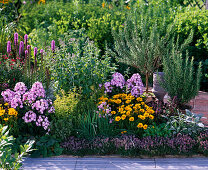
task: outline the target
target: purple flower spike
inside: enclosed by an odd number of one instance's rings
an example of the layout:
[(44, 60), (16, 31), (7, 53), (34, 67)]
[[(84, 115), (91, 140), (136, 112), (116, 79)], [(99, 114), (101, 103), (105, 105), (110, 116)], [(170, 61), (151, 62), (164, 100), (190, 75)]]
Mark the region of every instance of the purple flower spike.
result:
[(19, 51), (19, 56), (21, 56), (23, 54), (24, 50), (24, 42), (22, 41), (20, 42)]
[(31, 48), (30, 44), (29, 46), (28, 44), (27, 47), (28, 53)]
[(35, 47), (34, 50), (34, 56), (37, 56), (37, 47)]
[(25, 57), (29, 56), (28, 55), (28, 50), (25, 50)]
[(7, 53), (10, 53), (11, 51), (11, 42), (9, 40), (7, 43)]
[(27, 47), (28, 38), (28, 35), (26, 33), (24, 36), (24, 42)]
[(55, 41), (53, 39), (51, 42), (51, 49), (53, 53), (55, 50)]
[(41, 54), (44, 52), (42, 48), (40, 51)]
[(17, 46), (18, 44), (18, 33), (15, 33), (14, 36), (14, 45)]

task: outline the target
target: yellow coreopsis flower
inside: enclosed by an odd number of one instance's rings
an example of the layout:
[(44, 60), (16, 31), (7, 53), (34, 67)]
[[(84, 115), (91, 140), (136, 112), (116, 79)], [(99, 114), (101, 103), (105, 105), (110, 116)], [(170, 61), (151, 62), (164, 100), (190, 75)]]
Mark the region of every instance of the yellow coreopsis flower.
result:
[(147, 111), (151, 114), (154, 114), (155, 112), (155, 111), (151, 109)]
[(10, 104), (6, 103), (5, 102), (4, 106), (8, 106)]
[(129, 111), (127, 111), (126, 114), (128, 116), (130, 116), (131, 112)]
[(134, 121), (134, 117), (130, 117), (129, 120), (130, 121)]
[(120, 116), (116, 116), (115, 121), (120, 121), (121, 119), (121, 117)]
[(153, 115), (149, 115), (150, 120), (151, 119), (154, 119), (154, 116)]
[(143, 116), (139, 117), (143, 120), (145, 120), (145, 116)]
[(148, 126), (146, 123), (143, 127), (143, 129), (145, 129), (146, 130)]
[(141, 124), (140, 122), (137, 126), (138, 128), (142, 128), (143, 126), (142, 122)]
[(103, 1), (102, 6), (102, 8), (105, 8), (105, 3)]
[(136, 100), (139, 102), (143, 101), (142, 100), (141, 96), (140, 98), (139, 96)]
[(144, 113), (146, 111), (144, 109), (140, 109), (140, 112)]
[(149, 113), (147, 112), (145, 112), (144, 115), (145, 117), (149, 117)]
[(121, 134), (127, 133), (127, 131), (122, 131)]
[(4, 118), (4, 121), (8, 121), (8, 118)]
[(131, 101), (132, 100), (126, 100), (126, 104), (129, 104)]
[(13, 108), (9, 108), (8, 110), (8, 114), (11, 115), (17, 116), (18, 112)]
[(111, 114), (116, 114), (116, 111), (111, 111)]
[(122, 115), (121, 118), (123, 120), (127, 119), (126, 118), (126, 115)]
[(122, 102), (121, 99), (118, 99), (114, 101), (116, 104), (120, 104)]

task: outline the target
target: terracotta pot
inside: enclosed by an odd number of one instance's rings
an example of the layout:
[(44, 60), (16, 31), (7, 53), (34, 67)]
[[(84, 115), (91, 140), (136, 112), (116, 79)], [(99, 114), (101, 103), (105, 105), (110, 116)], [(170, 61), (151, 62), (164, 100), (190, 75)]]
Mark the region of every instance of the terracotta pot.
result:
[(165, 90), (160, 84), (160, 82), (164, 82), (164, 72), (157, 72), (153, 73), (153, 89), (152, 91), (154, 94), (158, 99), (158, 100), (163, 101), (164, 97), (165, 96), (167, 92)]

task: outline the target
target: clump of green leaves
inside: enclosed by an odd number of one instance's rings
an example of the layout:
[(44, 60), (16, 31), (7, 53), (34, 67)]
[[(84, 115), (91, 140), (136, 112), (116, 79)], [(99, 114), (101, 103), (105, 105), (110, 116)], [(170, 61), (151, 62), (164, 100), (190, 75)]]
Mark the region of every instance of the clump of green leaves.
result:
[(63, 150), (60, 146), (59, 142), (58, 141), (58, 140), (51, 136), (47, 135), (45, 136), (43, 136), (39, 138), (38, 139), (35, 145), (36, 150), (33, 152), (31, 156), (34, 157), (40, 157), (40, 156), (44, 157), (57, 156), (61, 155), (61, 154)]
[(22, 158), (27, 155), (27, 154), (33, 150), (32, 148), (33, 144), (36, 141), (27, 141), (26, 144), (22, 145), (20, 145), (20, 153), (17, 152), (13, 153), (11, 147), (13, 146), (14, 142), (15, 139), (11, 136), (9, 136), (8, 126), (2, 126), (0, 123), (0, 168), (5, 169), (11, 169), (9, 170), (17, 169), (21, 168), (22, 164)]
[(163, 63), (165, 76), (164, 74), (164, 83), (162, 83), (162, 85), (172, 99), (176, 96), (179, 103), (183, 105), (190, 101), (193, 98), (197, 95), (200, 87), (201, 69), (201, 64), (200, 62), (196, 72), (194, 71), (193, 62), (194, 58), (192, 57), (191, 61), (187, 53), (185, 59), (183, 59), (182, 54), (175, 49), (177, 47), (173, 47), (172, 54), (171, 52), (170, 56), (164, 57)]
[(74, 89), (80, 94), (81, 94), (87, 98), (91, 96), (99, 91), (99, 84), (104, 82), (108, 78), (109, 73), (114, 72), (115, 67), (111, 65), (110, 57), (106, 56), (100, 57), (100, 50), (95, 46), (93, 42), (88, 39), (82, 29), (77, 31), (71, 31), (70, 35), (65, 35), (64, 39), (60, 40), (60, 48), (56, 49), (55, 53), (50, 53), (50, 49), (47, 57), (48, 66), (50, 70), (52, 79), (58, 83), (58, 87), (62, 89), (67, 92)]

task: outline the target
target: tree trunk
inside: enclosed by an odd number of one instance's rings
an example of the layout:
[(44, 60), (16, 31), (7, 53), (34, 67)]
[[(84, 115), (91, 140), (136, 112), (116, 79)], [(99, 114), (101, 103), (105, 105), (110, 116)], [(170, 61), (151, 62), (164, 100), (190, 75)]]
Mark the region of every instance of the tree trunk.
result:
[(148, 84), (149, 74), (150, 73), (146, 72), (146, 93), (148, 93)]

